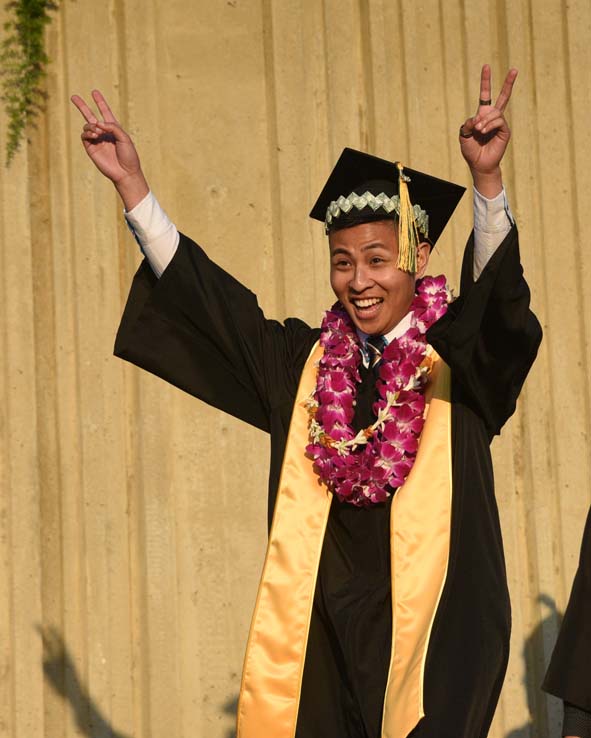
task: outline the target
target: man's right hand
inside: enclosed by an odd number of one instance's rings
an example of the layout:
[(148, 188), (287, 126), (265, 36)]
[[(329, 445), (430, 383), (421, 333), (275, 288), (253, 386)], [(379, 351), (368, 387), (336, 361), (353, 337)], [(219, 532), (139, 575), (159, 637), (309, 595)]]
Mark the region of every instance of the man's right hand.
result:
[(92, 96), (103, 119), (99, 120), (87, 103), (79, 95), (73, 95), (71, 99), (86, 121), (82, 131), (81, 138), (86, 152), (99, 171), (113, 182), (124, 203), (126, 210), (130, 210), (142, 200), (149, 191), (149, 187), (141, 169), (140, 160), (132, 140), (119, 124), (102, 94), (97, 90), (92, 90)]

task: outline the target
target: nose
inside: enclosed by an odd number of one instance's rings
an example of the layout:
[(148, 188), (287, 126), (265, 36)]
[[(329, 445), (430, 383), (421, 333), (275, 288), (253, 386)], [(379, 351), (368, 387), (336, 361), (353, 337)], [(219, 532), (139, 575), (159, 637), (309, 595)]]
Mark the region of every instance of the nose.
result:
[(372, 282), (366, 264), (358, 264), (355, 266), (350, 285), (351, 289), (356, 292), (362, 292), (373, 283)]

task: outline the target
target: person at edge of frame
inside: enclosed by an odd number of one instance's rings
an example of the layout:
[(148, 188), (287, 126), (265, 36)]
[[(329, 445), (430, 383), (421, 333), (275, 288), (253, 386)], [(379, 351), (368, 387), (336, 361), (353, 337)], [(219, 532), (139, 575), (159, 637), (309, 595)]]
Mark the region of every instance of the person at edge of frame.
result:
[(587, 517), (583, 535), (579, 563), (564, 617), (543, 685), (545, 691), (564, 700), (564, 714), (562, 734), (565, 738), (591, 738), (591, 679), (589, 675), (589, 665), (591, 661), (591, 508)]
[(265, 318), (253, 294), (215, 264), (171, 223), (149, 190), (133, 143), (98, 90), (92, 92), (100, 117), (77, 95), (71, 98), (85, 119), (81, 140), (92, 162), (113, 182), (125, 206), (127, 220), (146, 257), (135, 276), (116, 340), (115, 353), (199, 398), (270, 433), (271, 455), (269, 490), (270, 538), (246, 652), (237, 717), (238, 738), (483, 738), (488, 732), (506, 670), (510, 628), (510, 608), (489, 445), (511, 414), (541, 340), (541, 327), (529, 307), (530, 294), (520, 263), (517, 230), (507, 202), (500, 167), (511, 133), (504, 115), (518, 70), (510, 70), (494, 105), (491, 96), (491, 70), (486, 64), (481, 71), (479, 109), (460, 126), (459, 143), (474, 183), (474, 231), (465, 250), (459, 298), (452, 300), (443, 277), (425, 277), (430, 251), (460, 199), (464, 188), (365, 153), (345, 148), (311, 212), (328, 233), (331, 285), (338, 301), (326, 314), (319, 331), (294, 318), (281, 323)]

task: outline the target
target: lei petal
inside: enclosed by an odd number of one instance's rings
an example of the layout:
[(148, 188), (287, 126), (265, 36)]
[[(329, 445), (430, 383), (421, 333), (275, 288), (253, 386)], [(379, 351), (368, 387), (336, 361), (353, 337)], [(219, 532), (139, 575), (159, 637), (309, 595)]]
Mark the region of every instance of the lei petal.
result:
[(319, 363), (316, 388), (307, 405), (310, 412), (308, 456), (313, 459), (315, 471), (331, 492), (343, 502), (362, 507), (383, 503), (406, 479), (414, 463), (423, 426), (425, 406), (424, 391), (433, 362), (429, 355), (425, 334), (429, 327), (444, 314), (451, 299), (444, 275), (422, 279), (417, 282), (417, 292), (411, 306), (411, 327), (401, 336), (390, 343), (383, 352), (376, 385), (378, 398), (373, 407), (377, 419), (375, 424), (358, 433), (352, 426), (361, 358), (359, 340), (352, 322), (341, 304), (337, 303), (326, 313), (322, 324), (320, 341), (325, 353)]

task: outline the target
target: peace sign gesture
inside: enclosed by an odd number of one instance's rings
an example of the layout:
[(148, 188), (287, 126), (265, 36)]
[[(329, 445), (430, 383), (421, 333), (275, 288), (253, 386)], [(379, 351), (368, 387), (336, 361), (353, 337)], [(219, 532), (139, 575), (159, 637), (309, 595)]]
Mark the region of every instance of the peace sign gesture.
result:
[(505, 109), (510, 99), (514, 82), (518, 73), (516, 69), (509, 69), (501, 91), (493, 106), (491, 87), (491, 70), (489, 65), (484, 65), (481, 72), (479, 105), (476, 115), (467, 119), (460, 128), (459, 137), (461, 151), (470, 168), (475, 181), (494, 177), (500, 179), (500, 165), (511, 136), (511, 132), (504, 115)]
[(128, 211), (147, 194), (149, 189), (141, 168), (139, 157), (132, 140), (119, 124), (104, 97), (98, 90), (92, 90), (92, 97), (98, 108), (102, 121), (97, 117), (87, 103), (79, 95), (72, 95), (71, 100), (86, 121), (82, 131), (81, 138), (86, 152), (99, 171), (114, 183)]

